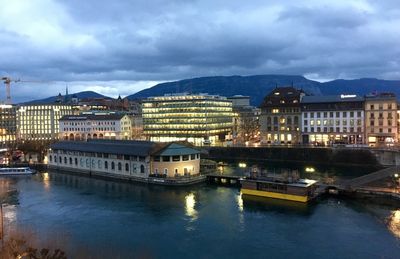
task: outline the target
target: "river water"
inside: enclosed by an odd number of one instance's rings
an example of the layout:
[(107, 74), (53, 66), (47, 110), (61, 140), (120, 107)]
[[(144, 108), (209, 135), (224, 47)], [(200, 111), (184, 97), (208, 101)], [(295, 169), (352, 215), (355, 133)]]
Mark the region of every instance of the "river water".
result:
[[(188, 187), (178, 188), (112, 181), (52, 172), (44, 172), (31, 176), (0, 178), (0, 187), (3, 192), (8, 190), (3, 206), (6, 236), (12, 233), (21, 233), (42, 246), (55, 246), (65, 251), (70, 258), (250, 258), (400, 258), (400, 208), (385, 206), (357, 201), (327, 198), (308, 205), (272, 200), (242, 197), (239, 189), (203, 184)], [(227, 166), (226, 172), (238, 170)]]

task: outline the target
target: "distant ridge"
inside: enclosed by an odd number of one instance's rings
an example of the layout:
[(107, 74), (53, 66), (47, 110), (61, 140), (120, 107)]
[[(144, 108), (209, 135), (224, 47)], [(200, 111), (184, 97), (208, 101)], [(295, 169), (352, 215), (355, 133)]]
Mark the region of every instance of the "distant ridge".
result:
[(277, 86), (288, 86), (293, 85), (294, 87), (303, 89), (306, 93), (314, 95), (323, 95), (349, 93), (363, 95), (376, 91), (381, 92), (394, 92), (400, 99), (400, 80), (382, 80), (374, 78), (365, 78), (350, 80), (340, 79), (322, 83), (308, 79), (302, 76), (294, 75), (256, 75), (252, 76), (226, 76), (204, 77), (182, 80), (158, 84), (152, 87), (128, 96), (128, 99), (137, 99), (179, 92), (200, 93), (218, 94), (223, 96), (244, 95), (250, 96), (252, 105), (259, 106), (266, 95)]
[(152, 96), (163, 95), (167, 93), (187, 92), (192, 93), (201, 93), (216, 94), (224, 96), (243, 95), (247, 95), (251, 97), (251, 103), (254, 105), (259, 105), (265, 95), (277, 86), (284, 86), (293, 85), (306, 91), (311, 94), (317, 95), (321, 94), (319, 87), (320, 83), (316, 81), (309, 80), (302, 76), (292, 75), (255, 75), (253, 76), (226, 76), (204, 77), (183, 80), (172, 82), (162, 83), (129, 96), (128, 99), (137, 99)]
[[(67, 99), (73, 98), (71, 97), (74, 95), (76, 95), (79, 99), (90, 98), (111, 98), (106, 96), (105, 96), (93, 91), (83, 91), (76, 93), (67, 95)], [(24, 104), (31, 104), (48, 103), (52, 103), (56, 102), (58, 95), (54, 96), (52, 96), (47, 98), (24, 102)], [(63, 98), (65, 98), (65, 95), (62, 95)]]
[[(313, 95), (321, 95), (352, 94), (363, 95), (375, 92), (394, 92), (400, 100), (400, 80), (384, 80), (373, 78), (365, 78), (349, 80), (339, 79), (322, 83), (308, 79), (303, 76), (293, 75), (255, 75), (251, 76), (224, 76), (202, 77), (163, 83), (161, 83), (128, 96), (126, 97), (131, 100), (140, 99), (152, 96), (158, 96), (170, 93), (183, 93), (181, 92), (215, 94), (223, 96), (243, 95), (250, 96), (252, 105), (259, 106), (266, 95), (277, 86), (292, 86), (302, 89), (307, 93)], [(75, 93), (79, 99), (88, 98), (111, 98), (92, 91), (84, 91)], [(26, 102), (26, 104), (45, 103), (54, 103), (58, 96), (53, 96), (47, 98)], [(73, 94), (69, 94), (67, 98), (71, 98)]]

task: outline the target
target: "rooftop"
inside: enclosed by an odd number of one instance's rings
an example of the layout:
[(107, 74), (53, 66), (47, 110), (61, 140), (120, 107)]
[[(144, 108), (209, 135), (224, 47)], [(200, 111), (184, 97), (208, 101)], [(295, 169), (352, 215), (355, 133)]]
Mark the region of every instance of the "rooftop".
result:
[(360, 102), (364, 101), (364, 98), (360, 96), (354, 95), (345, 95), (341, 94), (343, 95), (334, 95), (314, 96), (304, 96), (301, 101), (301, 103), (328, 103), (347, 102)]
[(199, 150), (186, 143), (177, 142), (167, 143), (159, 143), (147, 141), (121, 140), (104, 140), (96, 139), (98, 140), (78, 141), (60, 141), (51, 145), (51, 148), (57, 150), (63, 150), (84, 152), (97, 153), (106, 153), (120, 155), (144, 156), (155, 155), (169, 156), (178, 155), (193, 154), (200, 153)]
[(60, 121), (79, 120), (79, 121), (86, 120), (119, 120), (121, 119), (126, 115), (122, 114), (84, 114), (80, 115), (66, 115), (61, 118), (60, 117)]

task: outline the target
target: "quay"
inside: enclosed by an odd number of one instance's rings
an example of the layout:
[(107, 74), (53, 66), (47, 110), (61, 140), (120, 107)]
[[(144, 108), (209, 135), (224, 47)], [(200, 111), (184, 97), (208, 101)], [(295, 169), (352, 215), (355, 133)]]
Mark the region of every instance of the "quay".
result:
[[(392, 188), (388, 188), (368, 186), (368, 184), (383, 180), (396, 174), (399, 174), (400, 170), (400, 166), (395, 166), (391, 167), (385, 168), (369, 174), (354, 178), (339, 184), (329, 184), (329, 185), (321, 183), (317, 185), (315, 192), (315, 198), (324, 195), (332, 195), (330, 194), (354, 198), (380, 198), (396, 202), (400, 202), (400, 190), (396, 190)], [(207, 178), (207, 183), (219, 185), (227, 187), (242, 187), (241, 180), (245, 179), (245, 176), (233, 175), (213, 174), (209, 174), (205, 177)]]

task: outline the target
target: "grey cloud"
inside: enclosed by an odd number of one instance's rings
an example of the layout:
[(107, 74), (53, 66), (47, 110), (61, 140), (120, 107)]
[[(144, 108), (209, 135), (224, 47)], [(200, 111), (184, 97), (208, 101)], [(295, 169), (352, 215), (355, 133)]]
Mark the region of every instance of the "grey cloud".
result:
[[(294, 1), (253, 1), (249, 2), (220, 0), (185, 1), (181, 0), (122, 1), (88, 0), (54, 1), (50, 13), (42, 10), (47, 1), (38, 0), (38, 7), (31, 12), (44, 16), (42, 23), (48, 22), (39, 34), (31, 33), (36, 21), (26, 22), (13, 29), (0, 24), (0, 71), (15, 77), (72, 82), (101, 81), (104, 92), (110, 80), (110, 92), (131, 90), (130, 84), (140, 81), (164, 81), (191, 77), (216, 75), (276, 73), (314, 75), (324, 78), (349, 77), (378, 77), (388, 79), (399, 78), (400, 36), (400, 10), (396, 1), (385, 1), (381, 3), (376, 1)], [(55, 93), (56, 89), (48, 86), (49, 92)], [(116, 84), (114, 80), (120, 80), (125, 84)], [(18, 88), (14, 92), (18, 97)]]

